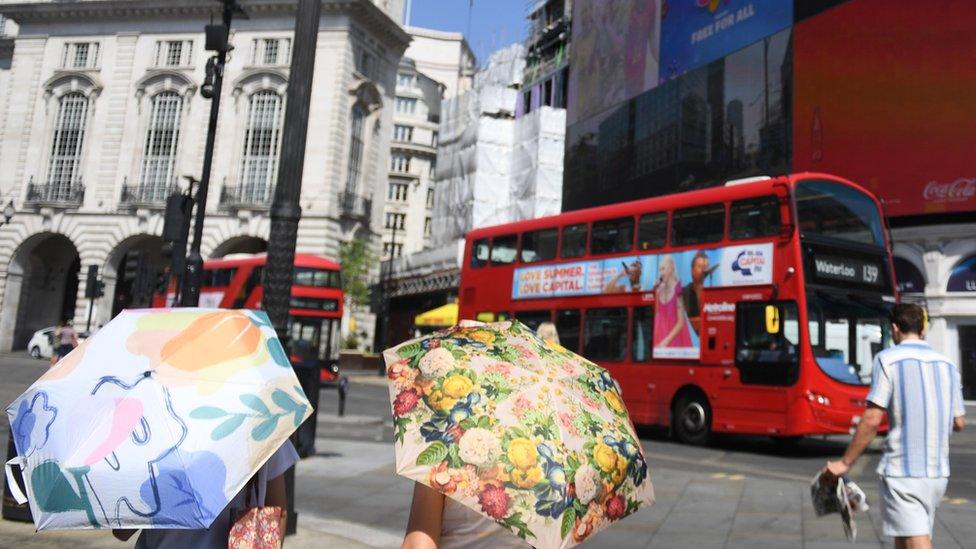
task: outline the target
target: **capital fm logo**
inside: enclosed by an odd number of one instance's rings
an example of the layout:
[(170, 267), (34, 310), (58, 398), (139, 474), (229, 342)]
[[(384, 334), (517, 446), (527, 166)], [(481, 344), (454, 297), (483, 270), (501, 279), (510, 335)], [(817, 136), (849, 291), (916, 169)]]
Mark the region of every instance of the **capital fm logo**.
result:
[(707, 8), (710, 13), (715, 13), (718, 9), (721, 4), (728, 4), (731, 0), (696, 0), (698, 8)]
[(738, 254), (731, 266), (732, 271), (738, 271), (744, 276), (751, 277), (755, 273), (762, 273), (766, 264), (766, 259), (762, 251), (756, 250), (744, 250)]

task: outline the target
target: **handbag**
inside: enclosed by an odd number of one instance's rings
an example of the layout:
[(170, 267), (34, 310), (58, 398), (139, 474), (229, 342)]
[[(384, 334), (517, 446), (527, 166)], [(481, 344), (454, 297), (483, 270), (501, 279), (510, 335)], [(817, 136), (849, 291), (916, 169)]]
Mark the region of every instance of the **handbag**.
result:
[(247, 485), (245, 507), (232, 509), (231, 517), (233, 522), (229, 532), (228, 543), (228, 549), (278, 549), (282, 546), (283, 534), (282, 524), (283, 508), (275, 506), (257, 506), (257, 497), (256, 474)]

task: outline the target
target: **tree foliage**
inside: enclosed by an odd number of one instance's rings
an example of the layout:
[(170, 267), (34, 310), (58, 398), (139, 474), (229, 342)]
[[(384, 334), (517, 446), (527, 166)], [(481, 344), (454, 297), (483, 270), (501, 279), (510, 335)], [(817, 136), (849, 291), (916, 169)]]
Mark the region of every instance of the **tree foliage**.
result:
[(369, 277), (371, 268), (377, 263), (378, 259), (369, 246), (368, 240), (360, 239), (354, 239), (341, 245), (339, 254), (342, 274), (342, 286), (348, 304), (354, 309), (360, 309), (368, 307), (370, 303), (370, 290)]

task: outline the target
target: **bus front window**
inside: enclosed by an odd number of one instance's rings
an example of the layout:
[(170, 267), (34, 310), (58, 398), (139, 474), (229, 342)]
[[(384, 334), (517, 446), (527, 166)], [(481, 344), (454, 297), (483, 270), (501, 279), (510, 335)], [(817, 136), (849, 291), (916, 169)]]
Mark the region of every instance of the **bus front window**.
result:
[(808, 297), (808, 330), (812, 350), (817, 363), (821, 370), (835, 380), (854, 385), (867, 385), (871, 384), (873, 356), (891, 344), (891, 333), (886, 308), (881, 304), (870, 304), (853, 299), (847, 300), (813, 291)]

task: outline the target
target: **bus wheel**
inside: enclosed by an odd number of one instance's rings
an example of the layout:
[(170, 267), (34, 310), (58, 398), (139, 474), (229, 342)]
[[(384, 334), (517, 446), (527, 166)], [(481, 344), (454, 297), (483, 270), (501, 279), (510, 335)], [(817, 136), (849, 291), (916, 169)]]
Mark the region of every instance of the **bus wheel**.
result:
[(674, 408), (672, 417), (673, 431), (677, 439), (684, 443), (694, 445), (703, 445), (707, 444), (711, 434), (711, 409), (706, 397), (698, 393), (688, 393), (679, 398)]

